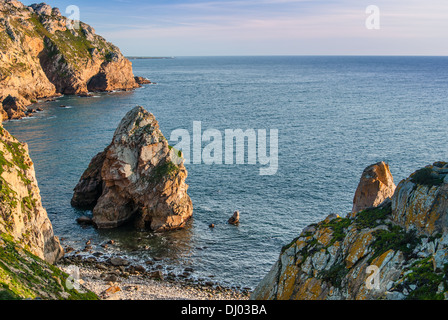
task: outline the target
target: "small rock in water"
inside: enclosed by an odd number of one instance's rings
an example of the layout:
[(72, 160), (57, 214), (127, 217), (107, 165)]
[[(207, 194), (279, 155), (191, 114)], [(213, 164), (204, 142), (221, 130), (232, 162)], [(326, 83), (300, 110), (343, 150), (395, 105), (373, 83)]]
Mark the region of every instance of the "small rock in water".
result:
[(76, 219), (76, 220), (78, 224), (85, 225), (92, 225), (93, 223), (93, 222), (92, 218), (85, 216), (83, 216)]
[(239, 211), (235, 211), (233, 215), (228, 221), (229, 224), (235, 225), (239, 224), (240, 219), (240, 215)]

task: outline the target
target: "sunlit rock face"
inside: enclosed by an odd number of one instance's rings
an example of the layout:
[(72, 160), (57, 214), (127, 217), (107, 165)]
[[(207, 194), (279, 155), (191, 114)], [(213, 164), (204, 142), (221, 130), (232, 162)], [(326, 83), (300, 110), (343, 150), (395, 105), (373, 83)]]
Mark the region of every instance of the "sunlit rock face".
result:
[(63, 256), (63, 250), (59, 242), (58, 238), (54, 236), (52, 225), (45, 210), (42, 205), (39, 188), (36, 180), (33, 162), (30, 158), (28, 152), (28, 146), (20, 142), (12, 136), (0, 124), (0, 234), (6, 234), (11, 237), (29, 251), (48, 262), (53, 263)]
[(414, 173), (408, 178), (399, 183), (390, 201), (383, 201), (381, 205), (349, 214), (344, 218), (333, 214), (323, 221), (305, 228), (300, 235), (289, 244), (283, 247), (279, 258), (270, 271), (256, 288), (251, 298), (258, 300), (272, 299), (287, 300), (340, 300), (391, 299), (395, 300), (408, 299), (448, 299), (448, 258), (447, 254), (448, 244), (447, 224), (448, 208), (448, 163), (438, 162)]
[(157, 231), (166, 231), (184, 227), (186, 222), (192, 217), (193, 209), (191, 200), (187, 193), (188, 186), (185, 182), (187, 176), (187, 172), (181, 152), (175, 150), (169, 146), (167, 141), (161, 132), (154, 116), (141, 107), (136, 107), (125, 116), (116, 130), (111, 144), (102, 152), (93, 158), (90, 164), (77, 185), (72, 200), (72, 205), (76, 207), (93, 207), (93, 221), (98, 228), (114, 228), (132, 220), (138, 229), (149, 229)]
[(376, 207), (381, 204), (385, 200), (393, 196), (396, 187), (388, 165), (382, 161), (366, 168), (362, 174), (359, 184), (354, 196), (352, 214), (371, 207)]

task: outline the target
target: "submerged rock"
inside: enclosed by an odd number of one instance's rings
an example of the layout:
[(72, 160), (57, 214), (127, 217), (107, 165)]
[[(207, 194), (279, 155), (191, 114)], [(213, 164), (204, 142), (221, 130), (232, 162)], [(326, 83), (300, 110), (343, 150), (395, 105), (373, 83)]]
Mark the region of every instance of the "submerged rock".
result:
[(380, 206), (359, 211), (356, 215), (349, 214), (346, 218), (334, 217), (305, 228), (300, 235), (289, 244), (283, 247), (278, 260), (257, 287), (250, 298), (256, 300), (326, 300), (429, 299), (448, 299), (448, 254), (448, 234), (446, 224), (448, 217), (448, 163), (438, 162), (412, 174), (409, 178), (400, 182), (393, 195), (391, 201), (384, 201)]
[(187, 175), (181, 152), (171, 148), (161, 132), (154, 116), (141, 107), (136, 107), (125, 116), (116, 130), (111, 144), (93, 159), (76, 187), (72, 201), (72, 205), (76, 207), (93, 206), (93, 223), (99, 228), (115, 228), (133, 219), (137, 229), (148, 228), (157, 231), (165, 231), (183, 227), (188, 219), (192, 216), (193, 208), (191, 200), (187, 193), (188, 186), (185, 182)]

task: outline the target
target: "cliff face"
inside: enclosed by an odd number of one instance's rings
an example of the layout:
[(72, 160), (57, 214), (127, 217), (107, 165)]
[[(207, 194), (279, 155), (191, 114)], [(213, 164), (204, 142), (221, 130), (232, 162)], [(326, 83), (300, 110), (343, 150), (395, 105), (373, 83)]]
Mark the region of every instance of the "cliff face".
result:
[(367, 209), (343, 218), (333, 214), (323, 221), (305, 228), (299, 237), (283, 248), (278, 260), (254, 292), (252, 299), (306, 300), (343, 299), (448, 299), (448, 258), (447, 254), (448, 242), (447, 224), (448, 208), (448, 163), (439, 162), (413, 173), (408, 179), (401, 181), (391, 199), (382, 203), (379, 207)]
[(46, 211), (42, 206), (39, 189), (37, 183), (34, 170), (34, 166), (28, 154), (28, 149), (26, 144), (22, 144), (13, 137), (0, 125), (0, 234), (5, 233), (11, 236), (14, 241), (19, 242), (28, 250), (37, 256), (51, 263), (53, 263), (63, 256), (63, 250), (59, 243), (58, 238), (54, 236), (53, 229)]
[(156, 118), (141, 107), (136, 107), (125, 116), (115, 132), (112, 142), (105, 150), (94, 157), (76, 187), (72, 201), (72, 205), (76, 207), (93, 207), (93, 221), (98, 228), (114, 228), (133, 219), (136, 227), (140, 229), (147, 228), (157, 231), (164, 231), (183, 227), (185, 223), (192, 215), (193, 208), (191, 200), (187, 193), (188, 186), (186, 185), (187, 171), (183, 163), (182, 154), (169, 146), (167, 141), (161, 132)]
[(90, 91), (128, 90), (139, 86), (134, 79), (131, 62), (123, 57), (119, 49), (100, 36), (95, 34), (95, 30), (87, 24), (80, 22), (79, 29), (67, 28), (67, 18), (62, 16), (59, 9), (51, 7), (43, 3), (36, 5), (26, 6), (15, 0), (0, 0), (0, 101), (2, 101), (4, 119), (20, 118), (26, 115), (27, 106), (37, 99), (63, 94), (84, 94)]

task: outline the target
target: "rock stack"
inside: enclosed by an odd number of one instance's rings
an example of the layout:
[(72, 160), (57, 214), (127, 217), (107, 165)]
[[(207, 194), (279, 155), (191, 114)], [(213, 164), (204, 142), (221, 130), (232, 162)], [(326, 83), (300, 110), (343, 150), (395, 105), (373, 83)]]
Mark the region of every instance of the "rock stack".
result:
[(187, 175), (187, 171), (183, 163), (182, 153), (169, 146), (167, 141), (161, 132), (154, 116), (141, 107), (136, 107), (125, 116), (116, 130), (111, 144), (102, 152), (93, 158), (88, 168), (82, 176), (75, 190), (72, 200), (72, 205), (76, 207), (93, 208), (93, 223), (99, 228), (114, 228), (132, 220), (138, 229), (150, 229), (156, 231), (162, 231), (171, 230), (183, 227), (192, 214), (193, 208), (191, 200), (187, 193), (188, 186), (185, 182)]
[(370, 207), (375, 207), (379, 205), (388, 198), (391, 198), (394, 193), (396, 187), (388, 165), (382, 161), (366, 168), (362, 174), (359, 184), (354, 197), (352, 213), (355, 214), (355, 213)]

